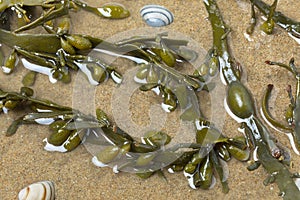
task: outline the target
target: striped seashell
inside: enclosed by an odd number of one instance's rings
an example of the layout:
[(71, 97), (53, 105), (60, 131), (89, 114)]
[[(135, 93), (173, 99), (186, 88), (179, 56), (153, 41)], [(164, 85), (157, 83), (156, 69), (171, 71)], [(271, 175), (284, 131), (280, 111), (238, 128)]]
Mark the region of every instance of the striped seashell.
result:
[(55, 198), (55, 192), (54, 183), (50, 181), (42, 181), (40, 182), (34, 183), (24, 188), (19, 192), (18, 196), (19, 200), (54, 200)]
[(172, 23), (174, 18), (172, 13), (166, 8), (162, 6), (156, 5), (145, 5), (140, 11), (140, 13), (144, 21), (150, 26), (155, 27), (159, 27), (168, 25)]

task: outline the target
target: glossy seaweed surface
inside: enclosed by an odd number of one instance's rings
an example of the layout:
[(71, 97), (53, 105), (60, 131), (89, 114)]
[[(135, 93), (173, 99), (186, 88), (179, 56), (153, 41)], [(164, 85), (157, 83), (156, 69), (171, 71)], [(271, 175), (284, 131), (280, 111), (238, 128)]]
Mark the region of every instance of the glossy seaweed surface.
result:
[[(299, 75), (298, 68), (299, 16), (293, 8), (297, 2), (287, 1), (264, 2), (256, 0), (223, 2), (211, 0), (184, 2), (165, 2), (165, 6), (174, 12), (175, 22), (165, 29), (155, 30), (156, 34), (127, 36), (120, 40), (104, 39), (128, 29), (139, 28), (146, 26), (138, 14), (138, 6), (142, 7), (145, 3), (137, 1), (134, 7), (127, 1), (119, 1), (126, 6), (119, 4), (103, 4), (97, 7), (95, 2), (86, 3), (76, 0), (54, 1), (0, 1), (1, 25), (0, 34), (2, 71), (0, 84), (1, 128), (1, 174), (2, 183), (0, 197), (4, 199), (13, 199), (24, 185), (44, 179), (56, 182), (56, 199), (109, 199), (122, 198), (126, 199), (191, 198), (220, 198), (257, 199), (263, 196), (267, 199), (296, 199), (300, 196), (298, 187), (299, 153)], [(148, 103), (157, 102), (166, 113), (177, 120), (161, 130), (148, 130), (139, 137), (131, 134), (114, 121), (114, 102), (122, 101), (120, 89), (128, 82), (126, 68), (137, 69), (131, 78), (136, 82), (139, 99), (133, 101), (130, 108), (137, 122), (143, 124)], [(78, 100), (75, 89), (81, 77), (96, 90), (94, 115), (87, 110), (75, 106), (74, 97)], [(224, 85), (216, 97), (225, 101), (219, 101), (218, 110), (224, 107), (229, 116), (220, 126), (216, 116), (210, 117), (202, 98), (216, 98), (214, 93), (220, 86)], [(191, 49), (189, 40), (171, 36), (174, 31), (191, 36), (207, 53), (202, 63), (187, 72), (185, 66), (200, 56), (200, 52)], [(182, 140), (176, 140), (178, 136), (174, 134), (179, 119), (191, 125), (187, 133), (193, 137), (186, 141), (185, 132), (178, 132)], [(103, 54), (121, 58), (121, 62), (111, 63), (99, 56)], [(70, 152), (65, 154), (51, 153), (47, 151)], [(122, 175), (114, 175), (108, 167)], [(275, 95), (270, 92), (276, 84)], [(84, 100), (84, 89), (79, 96)], [(89, 100), (80, 105), (88, 106)], [(127, 115), (123, 120), (132, 121)]]

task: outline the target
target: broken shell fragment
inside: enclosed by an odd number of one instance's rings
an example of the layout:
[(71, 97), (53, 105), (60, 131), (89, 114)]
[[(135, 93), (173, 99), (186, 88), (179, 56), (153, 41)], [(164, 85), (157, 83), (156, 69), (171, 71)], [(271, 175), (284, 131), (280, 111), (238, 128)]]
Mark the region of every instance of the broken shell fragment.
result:
[(55, 198), (55, 192), (54, 183), (50, 181), (40, 181), (42, 182), (37, 182), (30, 185), (24, 188), (19, 192), (18, 197), (19, 200), (54, 200)]
[(156, 5), (145, 5), (140, 11), (140, 13), (144, 21), (150, 26), (155, 27), (159, 27), (168, 25), (172, 23), (174, 18), (173, 14), (166, 8), (162, 6)]

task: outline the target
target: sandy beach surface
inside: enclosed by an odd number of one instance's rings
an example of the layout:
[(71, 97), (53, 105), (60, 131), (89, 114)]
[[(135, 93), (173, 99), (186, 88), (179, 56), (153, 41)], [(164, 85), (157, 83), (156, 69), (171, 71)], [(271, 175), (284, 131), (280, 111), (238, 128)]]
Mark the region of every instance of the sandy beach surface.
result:
[[(229, 194), (224, 194), (219, 180), (211, 190), (192, 190), (182, 172), (173, 174), (165, 172), (166, 180), (157, 175), (145, 180), (130, 173), (124, 173), (114, 174), (111, 168), (99, 168), (91, 163), (92, 153), (83, 145), (68, 153), (47, 152), (43, 148), (45, 144), (41, 141), (50, 134), (48, 127), (40, 125), (25, 125), (20, 127), (16, 134), (10, 137), (5, 136), (6, 129), (12, 121), (18, 117), (17, 113), (0, 114), (0, 200), (7, 200), (17, 199), (18, 192), (24, 187), (31, 183), (43, 180), (52, 180), (55, 184), (57, 200), (85, 199), (89, 200), (112, 199), (234, 199), (246, 200), (269, 199), (283, 199), (278, 196), (279, 191), (275, 183), (264, 187), (263, 180), (268, 176), (262, 167), (250, 173), (246, 168), (248, 164), (233, 159), (228, 163), (229, 175), (228, 181), (230, 189)], [(243, 80), (255, 98), (258, 108), (266, 86), (270, 83), (274, 84), (275, 88), (270, 104), (271, 113), (278, 119), (284, 122), (284, 113), (288, 105), (289, 101), (285, 88), (289, 83), (295, 91), (296, 81), (291, 73), (284, 69), (274, 66), (267, 66), (263, 61), (272, 60), (287, 63), (291, 57), (295, 58), (296, 65), (300, 63), (300, 53), (299, 44), (289, 37), (287, 33), (278, 27), (276, 27), (273, 35), (263, 35), (258, 26), (249, 40), (244, 35), (245, 31), (249, 24), (250, 16), (250, 3), (245, 0), (228, 0), (226, 1), (217, 1), (221, 10), (224, 19), (231, 29), (230, 38), (230, 44), (234, 56), (243, 68)], [(84, 11), (70, 14), (73, 24), (71, 33), (88, 34), (100, 38), (114, 40), (115, 36), (121, 34), (123, 38), (130, 32), (130, 34), (142, 32), (148, 27), (141, 18), (139, 11), (146, 4), (158, 4), (166, 7), (174, 13), (174, 22), (166, 28), (159, 30), (153, 28), (153, 32), (166, 31), (190, 38), (193, 44), (207, 52), (212, 47), (212, 35), (211, 28), (203, 2), (194, 0), (185, 1), (181, 0), (168, 0), (164, 1), (152, 0), (115, 0), (127, 7), (131, 13), (131, 17), (121, 20), (107, 20)], [(36, 97), (51, 100), (65, 106), (71, 106), (80, 99), (80, 95), (74, 95), (76, 73), (73, 73), (73, 81), (69, 84), (58, 83), (52, 84), (45, 75), (38, 75), (36, 83), (33, 87)], [(122, 118), (126, 121), (134, 121), (136, 125), (143, 126), (149, 122), (149, 108), (154, 104), (160, 104), (160, 100), (155, 95), (148, 93), (136, 92), (130, 101), (130, 109), (132, 113), (132, 119)], [(119, 88), (111, 80), (97, 87), (94, 98), (82, 104), (91, 104), (102, 109), (112, 117), (119, 117), (114, 112), (115, 104), (123, 99), (114, 93)], [(0, 89), (7, 91), (18, 91), (22, 85), (21, 80), (27, 72), (20, 64), (12, 75), (6, 75), (0, 72)], [(277, 9), (294, 19), (300, 20), (300, 1), (294, 0), (280, 0)], [(276, 136), (282, 145), (290, 149), (292, 160), (291, 171), (296, 172), (300, 170), (300, 157), (294, 153), (288, 139), (284, 134), (276, 132), (270, 128), (271, 132)], [(232, 137), (241, 134), (237, 130), (238, 124), (228, 116), (224, 116), (221, 126), (224, 134)], [(165, 130), (172, 132), (173, 125), (176, 124), (176, 114), (172, 113), (170, 118), (174, 121), (166, 122)], [(108, 1), (100, 1), (85, 0), (93, 6), (102, 5)], [(126, 72), (126, 67), (122, 66), (121, 71)], [(261, 17), (257, 23), (262, 24)], [(152, 119), (159, 120), (155, 115)], [(268, 0), (267, 4), (273, 1)]]

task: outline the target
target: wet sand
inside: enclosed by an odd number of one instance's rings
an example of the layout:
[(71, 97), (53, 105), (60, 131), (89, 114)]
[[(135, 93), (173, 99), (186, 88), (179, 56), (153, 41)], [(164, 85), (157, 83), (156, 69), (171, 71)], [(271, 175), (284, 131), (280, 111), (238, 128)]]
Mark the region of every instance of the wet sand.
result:
[[(6, 129), (12, 121), (18, 117), (16, 113), (10, 112), (6, 115), (0, 114), (0, 133), (0, 200), (7, 200), (16, 199), (19, 191), (28, 184), (43, 180), (50, 180), (55, 183), (57, 200), (81, 199), (242, 199), (281, 199), (278, 195), (278, 188), (274, 183), (264, 187), (263, 182), (267, 175), (262, 167), (250, 173), (246, 168), (248, 163), (239, 162), (233, 159), (228, 163), (229, 175), (228, 181), (230, 189), (229, 194), (223, 194), (219, 180), (213, 189), (207, 190), (194, 190), (189, 187), (186, 179), (182, 173), (171, 174), (165, 173), (168, 182), (156, 175), (144, 180), (130, 173), (124, 173), (114, 174), (111, 168), (99, 168), (93, 165), (91, 161), (92, 156), (83, 145), (69, 153), (56, 153), (44, 151), (42, 140), (50, 134), (48, 127), (37, 125), (27, 125), (21, 126), (16, 134), (10, 137), (5, 136)], [(278, 119), (283, 121), (284, 112), (289, 102), (285, 89), (288, 84), (295, 86), (296, 82), (293, 76), (285, 70), (275, 66), (270, 67), (264, 64), (265, 60), (281, 61), (287, 63), (292, 56), (296, 63), (300, 63), (300, 52), (299, 45), (282, 30), (276, 27), (274, 35), (268, 36), (263, 35), (257, 26), (252, 37), (253, 41), (249, 41), (244, 37), (244, 33), (249, 23), (250, 5), (244, 0), (230, 0), (228, 1), (217, 1), (227, 24), (231, 27), (230, 42), (234, 56), (242, 64), (246, 83), (256, 100), (258, 106), (266, 86), (270, 83), (274, 84), (275, 88), (270, 105), (272, 114)], [(147, 27), (139, 15), (139, 9), (146, 4), (160, 4), (167, 7), (173, 12), (175, 19), (173, 23), (165, 29), (185, 35), (191, 38), (206, 51), (210, 49), (212, 42), (212, 37), (210, 24), (206, 18), (207, 14), (202, 1), (165, 1), (161, 3), (157, 0), (134, 1), (130, 0), (118, 0), (131, 11), (131, 16), (123, 20), (112, 20), (103, 19), (83, 11), (72, 14), (73, 26), (72, 33), (87, 34), (105, 39), (125, 31)], [(73, 92), (74, 82), (67, 84), (57, 83), (52, 85), (46, 76), (39, 75), (34, 87), (36, 97), (49, 99), (66, 106), (72, 106), (74, 102)], [(96, 105), (112, 115), (113, 104), (111, 104), (113, 92), (117, 88), (111, 80), (97, 88)], [(0, 88), (8, 91), (18, 91), (22, 85), (21, 81), (26, 72), (20, 65), (12, 75), (0, 74)], [(291, 17), (300, 20), (300, 14), (297, 9), (300, 5), (299, 1), (280, 0), (278, 6), (279, 10)], [(131, 105), (137, 123), (141, 124), (150, 117), (145, 114), (150, 104), (144, 104), (139, 101), (132, 100)], [(223, 128), (224, 134), (231, 136), (239, 135), (237, 123), (227, 116)], [(283, 145), (291, 149), (287, 136), (269, 129)], [(299, 171), (300, 158), (290, 149), (293, 163), (291, 171), (295, 172)], [(159, 102), (155, 96), (139, 93), (149, 101)], [(89, 1), (93, 5), (102, 5), (105, 1)]]

